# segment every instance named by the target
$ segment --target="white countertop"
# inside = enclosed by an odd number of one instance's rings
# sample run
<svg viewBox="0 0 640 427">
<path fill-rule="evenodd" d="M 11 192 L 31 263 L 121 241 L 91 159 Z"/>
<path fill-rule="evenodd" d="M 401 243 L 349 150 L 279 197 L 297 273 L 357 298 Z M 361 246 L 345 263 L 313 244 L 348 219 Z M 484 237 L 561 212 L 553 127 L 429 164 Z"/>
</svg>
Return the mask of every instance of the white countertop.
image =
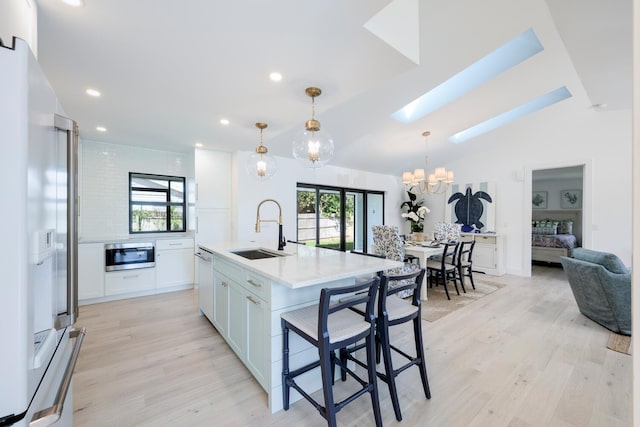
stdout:
<svg viewBox="0 0 640 427">
<path fill-rule="evenodd" d="M 292 243 L 288 243 L 283 251 L 287 256 L 250 260 L 230 252 L 239 250 L 261 248 L 274 251 L 277 247 L 267 245 L 263 242 L 229 242 L 225 243 L 213 244 L 202 243 L 198 245 L 209 251 L 256 273 L 260 274 L 291 288 L 300 288 L 342 279 L 365 275 L 402 266 L 402 262 L 394 261 L 333 250 L 302 245 Z"/>
</svg>

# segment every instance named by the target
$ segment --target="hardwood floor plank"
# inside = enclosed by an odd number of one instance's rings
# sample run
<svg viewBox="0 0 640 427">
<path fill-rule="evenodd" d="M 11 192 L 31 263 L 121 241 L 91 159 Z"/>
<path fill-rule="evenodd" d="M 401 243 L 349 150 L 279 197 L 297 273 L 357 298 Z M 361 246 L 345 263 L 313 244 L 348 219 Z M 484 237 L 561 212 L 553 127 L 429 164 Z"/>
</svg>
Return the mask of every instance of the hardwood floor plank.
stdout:
<svg viewBox="0 0 640 427">
<path fill-rule="evenodd" d="M 400 423 L 395 420 L 386 384 L 379 380 L 380 400 L 384 425 L 481 426 L 622 426 L 631 424 L 632 357 L 606 349 L 608 331 L 580 314 L 562 269 L 534 265 L 534 278 L 503 276 L 490 279 L 506 286 L 431 323 L 422 322 L 432 400 L 425 399 L 417 372 L 411 369 L 399 375 L 400 403 L 404 420 Z M 267 395 L 209 322 L 197 313 L 197 292 L 188 290 L 80 307 L 79 324 L 88 328 L 74 377 L 74 413 L 76 426 L 303 426 L 325 426 L 325 421 L 307 401 L 294 402 L 289 410 L 271 414 L 268 408 Z M 339 426 L 373 426 L 370 399 L 362 396 L 338 413 Z M 413 338 L 408 324 L 391 331 L 399 347 L 410 350 Z M 347 393 L 351 383 L 336 384 L 339 393 Z"/>
</svg>

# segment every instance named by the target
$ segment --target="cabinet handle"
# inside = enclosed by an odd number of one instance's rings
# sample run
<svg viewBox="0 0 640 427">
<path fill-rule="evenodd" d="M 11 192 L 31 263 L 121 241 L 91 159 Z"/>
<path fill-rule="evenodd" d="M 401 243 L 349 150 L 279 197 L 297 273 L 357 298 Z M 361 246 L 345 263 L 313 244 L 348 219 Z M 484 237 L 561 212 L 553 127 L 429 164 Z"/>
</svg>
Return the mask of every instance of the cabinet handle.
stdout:
<svg viewBox="0 0 640 427">
<path fill-rule="evenodd" d="M 182 243 L 170 243 L 169 246 L 182 246 Z"/>
<path fill-rule="evenodd" d="M 136 278 L 140 276 L 138 275 L 131 275 L 129 276 L 123 276 L 123 279 L 127 279 Z"/>
<path fill-rule="evenodd" d="M 255 287 L 259 287 L 258 288 L 262 287 L 262 284 L 254 281 L 252 279 L 248 279 L 247 282 Z"/>
<path fill-rule="evenodd" d="M 229 285 L 225 282 L 221 282 L 221 284 L 223 287 L 227 287 Z"/>
<path fill-rule="evenodd" d="M 199 185 L 197 182 L 195 185 L 195 198 L 197 202 L 199 199 Z"/>
<path fill-rule="evenodd" d="M 256 300 L 251 296 L 246 296 L 246 298 L 254 304 L 256 305 L 260 305 L 260 301 Z"/>
</svg>

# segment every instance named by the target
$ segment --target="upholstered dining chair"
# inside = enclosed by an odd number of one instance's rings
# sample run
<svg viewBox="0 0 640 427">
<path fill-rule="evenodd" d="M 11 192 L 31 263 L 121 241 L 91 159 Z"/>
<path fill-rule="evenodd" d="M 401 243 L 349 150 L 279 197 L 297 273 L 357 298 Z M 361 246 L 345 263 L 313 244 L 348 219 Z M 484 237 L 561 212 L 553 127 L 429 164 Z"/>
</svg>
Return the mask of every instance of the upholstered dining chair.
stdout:
<svg viewBox="0 0 640 427">
<path fill-rule="evenodd" d="M 410 273 L 420 269 L 419 263 L 408 262 L 413 260 L 406 257 L 404 249 L 404 243 L 400 236 L 399 231 L 397 226 L 382 225 L 380 226 L 372 226 L 373 240 L 373 254 L 383 256 L 387 259 L 404 262 L 404 266 L 386 271 L 385 274 L 392 276 L 398 276 Z M 399 293 L 399 297 L 404 298 L 412 295 L 412 290 L 406 290 Z M 402 284 L 394 281 L 389 283 L 389 287 L 393 288 Z"/>
</svg>

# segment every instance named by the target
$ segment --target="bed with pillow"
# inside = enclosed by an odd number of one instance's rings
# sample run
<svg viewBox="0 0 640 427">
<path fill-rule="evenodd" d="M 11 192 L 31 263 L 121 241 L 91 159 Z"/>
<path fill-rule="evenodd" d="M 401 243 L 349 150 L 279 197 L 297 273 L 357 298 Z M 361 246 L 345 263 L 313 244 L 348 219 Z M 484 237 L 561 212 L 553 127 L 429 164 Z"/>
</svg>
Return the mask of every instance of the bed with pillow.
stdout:
<svg viewBox="0 0 640 427">
<path fill-rule="evenodd" d="M 581 212 L 577 211 L 553 211 L 545 210 L 543 211 L 534 211 L 532 221 L 532 242 L 531 257 L 532 261 L 537 261 L 553 263 L 560 263 L 560 256 L 572 257 L 573 249 L 580 246 Z"/>
</svg>

